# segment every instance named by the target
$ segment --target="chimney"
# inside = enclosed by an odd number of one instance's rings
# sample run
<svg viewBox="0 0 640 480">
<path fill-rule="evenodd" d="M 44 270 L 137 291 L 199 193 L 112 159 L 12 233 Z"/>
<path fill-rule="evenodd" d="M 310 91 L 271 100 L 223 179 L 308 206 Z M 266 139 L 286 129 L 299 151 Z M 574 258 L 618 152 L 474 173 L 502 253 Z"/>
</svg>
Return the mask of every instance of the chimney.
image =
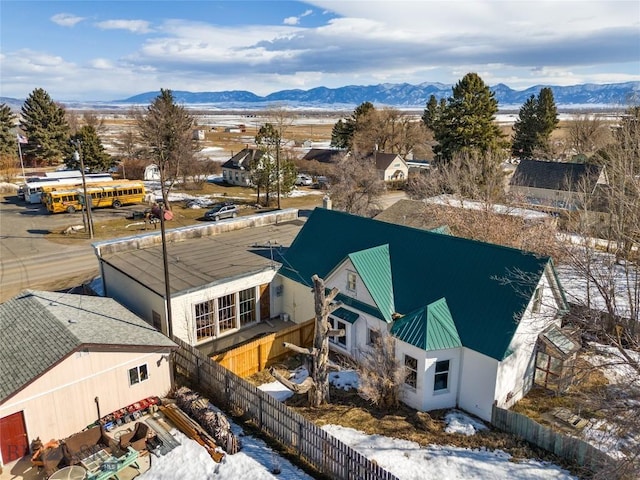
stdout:
<svg viewBox="0 0 640 480">
<path fill-rule="evenodd" d="M 332 210 L 332 202 L 329 195 L 328 194 L 323 197 L 323 208 L 328 210 Z"/>
</svg>

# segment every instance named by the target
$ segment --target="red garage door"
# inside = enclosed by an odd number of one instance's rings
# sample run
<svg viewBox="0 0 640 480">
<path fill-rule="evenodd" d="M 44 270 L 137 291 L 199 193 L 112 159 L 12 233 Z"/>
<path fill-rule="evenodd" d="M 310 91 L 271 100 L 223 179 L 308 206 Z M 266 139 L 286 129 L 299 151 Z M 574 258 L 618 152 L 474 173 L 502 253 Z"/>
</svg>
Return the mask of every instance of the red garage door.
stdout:
<svg viewBox="0 0 640 480">
<path fill-rule="evenodd" d="M 23 412 L 19 412 L 0 419 L 0 441 L 3 465 L 22 457 L 28 453 L 28 442 L 23 414 Z"/>
</svg>

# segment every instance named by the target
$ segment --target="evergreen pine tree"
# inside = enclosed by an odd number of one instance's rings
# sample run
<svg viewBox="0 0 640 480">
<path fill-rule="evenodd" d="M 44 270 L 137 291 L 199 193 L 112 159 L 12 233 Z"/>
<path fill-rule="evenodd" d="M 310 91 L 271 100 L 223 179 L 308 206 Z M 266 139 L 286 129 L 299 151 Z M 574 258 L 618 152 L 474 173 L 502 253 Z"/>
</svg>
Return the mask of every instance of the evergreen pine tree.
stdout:
<svg viewBox="0 0 640 480">
<path fill-rule="evenodd" d="M 426 105 L 422 118 L 422 120 L 425 126 L 433 131 L 435 131 L 441 112 L 440 105 L 434 95 L 431 95 Z"/>
<path fill-rule="evenodd" d="M 557 109 L 551 88 L 546 87 L 541 89 L 537 99 L 537 115 L 539 124 L 538 135 L 539 146 L 545 153 L 548 158 L 551 153 L 550 136 L 557 126 L 559 122 Z"/>
<path fill-rule="evenodd" d="M 24 156 L 43 160 L 49 164 L 60 163 L 65 157 L 69 150 L 69 126 L 65 116 L 65 110 L 54 102 L 44 89 L 36 88 L 25 101 L 21 110 L 22 118 L 21 127 L 28 139 L 28 143 L 23 145 L 22 151 Z"/>
<path fill-rule="evenodd" d="M 2 103 L 0 106 L 0 154 L 3 156 L 13 156 L 17 157 L 17 139 L 15 129 L 15 116 L 8 105 Z"/>
<path fill-rule="evenodd" d="M 338 148 L 352 148 L 352 143 L 353 137 L 357 130 L 360 122 L 368 113 L 375 109 L 374 105 L 370 102 L 367 101 L 358 106 L 354 111 L 350 117 L 345 120 L 340 120 L 333 126 L 332 135 L 331 146 Z"/>
<path fill-rule="evenodd" d="M 542 158 L 551 158 L 550 135 L 558 125 L 557 111 L 552 90 L 546 86 L 539 93 L 537 97 L 533 95 L 524 103 L 519 112 L 519 116 L 513 127 L 514 133 L 512 143 L 512 155 L 521 159 L 537 157 Z"/>
<path fill-rule="evenodd" d="M 448 161 L 457 153 L 477 152 L 484 154 L 501 147 L 501 132 L 494 120 L 499 106 L 494 94 L 479 76 L 475 73 L 467 73 L 453 88 L 453 96 L 447 99 L 446 106 L 439 108 L 440 112 L 434 123 L 434 136 L 438 143 L 434 150 L 441 160 Z"/>
<path fill-rule="evenodd" d="M 85 169 L 92 172 L 104 172 L 114 164 L 112 157 L 106 152 L 96 131 L 92 125 L 85 125 L 72 137 L 72 141 L 75 145 L 79 142 L 80 151 L 77 153 L 81 154 Z M 80 161 L 74 159 L 73 155 L 69 155 L 65 162 L 68 168 L 73 169 L 80 169 Z"/>
<path fill-rule="evenodd" d="M 535 95 L 531 95 L 525 102 L 520 109 L 518 118 L 515 122 L 513 127 L 514 133 L 512 144 L 512 155 L 520 159 L 531 158 L 534 156 L 534 151 L 538 144 L 538 120 L 537 116 L 538 110 L 538 104 Z"/>
</svg>

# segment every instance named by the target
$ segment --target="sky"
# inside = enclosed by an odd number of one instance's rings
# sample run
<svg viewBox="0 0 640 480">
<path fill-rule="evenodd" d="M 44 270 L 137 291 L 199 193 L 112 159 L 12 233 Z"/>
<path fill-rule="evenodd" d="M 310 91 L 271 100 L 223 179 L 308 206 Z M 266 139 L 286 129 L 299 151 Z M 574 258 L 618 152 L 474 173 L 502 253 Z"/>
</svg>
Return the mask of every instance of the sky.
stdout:
<svg viewBox="0 0 640 480">
<path fill-rule="evenodd" d="M 279 90 L 389 83 L 439 83 L 454 84 L 468 72 L 477 72 L 489 86 L 502 82 L 518 91 L 534 85 L 573 85 L 585 83 L 614 83 L 640 80 L 640 3 L 636 0 L 470 0 L 376 1 L 372 0 L 262 1 L 154 1 L 60 1 L 0 0 L 0 96 L 24 99 L 34 88 L 43 88 L 57 101 L 112 101 L 163 88 L 196 92 L 232 90 L 247 90 L 262 96 Z"/>
</svg>

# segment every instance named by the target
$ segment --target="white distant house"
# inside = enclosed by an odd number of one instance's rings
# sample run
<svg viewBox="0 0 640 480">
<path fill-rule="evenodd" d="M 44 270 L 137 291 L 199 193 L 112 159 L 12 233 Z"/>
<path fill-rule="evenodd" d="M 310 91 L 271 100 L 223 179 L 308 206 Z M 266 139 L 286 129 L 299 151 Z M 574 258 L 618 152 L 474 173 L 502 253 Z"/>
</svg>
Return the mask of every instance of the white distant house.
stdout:
<svg viewBox="0 0 640 480">
<path fill-rule="evenodd" d="M 247 186 L 252 186 L 251 175 L 251 169 L 254 168 L 262 162 L 268 161 L 273 162 L 274 160 L 271 155 L 260 149 L 246 147 L 238 153 L 234 155 L 222 165 L 223 180 L 227 183 L 232 185 Z"/>
<path fill-rule="evenodd" d="M 151 396 L 164 396 L 172 387 L 172 370 L 169 360 L 171 352 L 177 345 L 131 312 L 110 298 L 39 291 L 26 291 L 0 305 L 0 329 L 2 337 L 0 352 L 0 445 L 2 453 L 0 467 L 28 453 L 30 442 L 38 437 L 43 441 L 64 438 L 94 423 L 102 416 Z"/>
<path fill-rule="evenodd" d="M 145 167 L 144 174 L 144 180 L 147 181 L 160 181 L 160 171 L 158 166 L 154 164 L 152 164 Z"/>
<path fill-rule="evenodd" d="M 492 404 L 507 408 L 521 398 L 532 386 L 535 379 L 549 374 L 547 361 L 536 362 L 536 346 L 539 337 L 549 328 L 558 329 L 567 303 L 550 259 L 511 248 L 474 241 L 323 209 L 315 209 L 287 251 L 277 279 L 283 292 L 282 310 L 297 323 L 315 316 L 311 277 L 316 274 L 325 279 L 327 289 L 338 288 L 340 293 L 336 299 L 343 304 L 329 316 L 334 329 L 345 329 L 346 336 L 333 338 L 331 345 L 334 350 L 357 359 L 361 351 L 369 348 L 383 333 L 396 338 L 396 358 L 407 368 L 408 374 L 403 390 L 403 401 L 411 407 L 424 411 L 443 408 L 459 407 L 485 420 L 491 420 Z M 326 232 L 340 232 L 328 241 Z"/>
<path fill-rule="evenodd" d="M 401 156 L 396 154 L 378 152 L 374 152 L 373 159 L 375 163 L 379 178 L 386 182 L 406 180 L 408 176 L 409 166 Z"/>
</svg>

